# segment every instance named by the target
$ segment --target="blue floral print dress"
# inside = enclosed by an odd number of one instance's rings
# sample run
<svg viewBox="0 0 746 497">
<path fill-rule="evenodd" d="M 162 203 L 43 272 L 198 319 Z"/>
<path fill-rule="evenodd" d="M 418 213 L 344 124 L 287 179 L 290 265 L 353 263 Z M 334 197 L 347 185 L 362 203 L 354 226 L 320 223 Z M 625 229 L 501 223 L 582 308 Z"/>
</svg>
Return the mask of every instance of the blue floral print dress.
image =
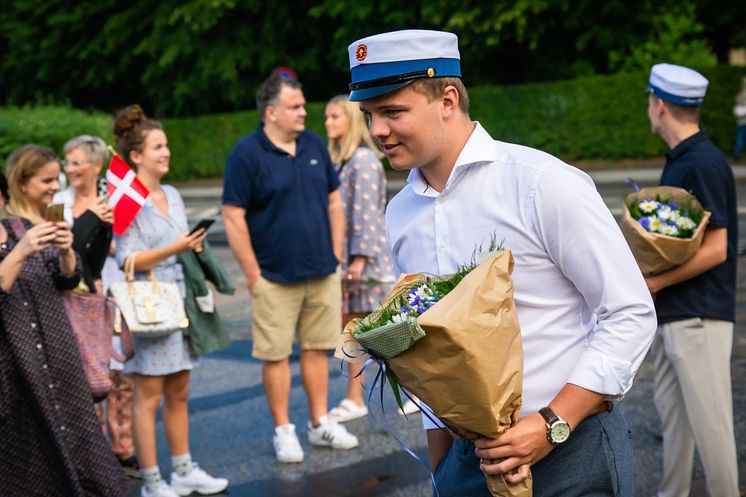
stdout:
<svg viewBox="0 0 746 497">
<path fill-rule="evenodd" d="M 169 245 L 183 232 L 187 230 L 187 222 L 184 204 L 178 191 L 169 185 L 162 185 L 161 188 L 167 199 L 169 216 L 165 217 L 152 202 L 150 196 L 122 236 L 115 236 L 116 246 L 116 257 L 118 265 L 122 267 L 126 258 L 134 252 L 151 250 Z M 157 337 L 135 337 L 135 356 L 125 364 L 125 373 L 135 373 L 151 376 L 160 376 L 192 369 L 196 360 L 191 351 L 187 339 L 179 329 L 172 333 Z M 177 283 L 184 298 L 185 286 L 182 269 L 175 256 L 171 256 L 158 264 L 153 270 L 156 280 Z M 137 272 L 136 279 L 147 279 L 147 273 Z"/>
</svg>

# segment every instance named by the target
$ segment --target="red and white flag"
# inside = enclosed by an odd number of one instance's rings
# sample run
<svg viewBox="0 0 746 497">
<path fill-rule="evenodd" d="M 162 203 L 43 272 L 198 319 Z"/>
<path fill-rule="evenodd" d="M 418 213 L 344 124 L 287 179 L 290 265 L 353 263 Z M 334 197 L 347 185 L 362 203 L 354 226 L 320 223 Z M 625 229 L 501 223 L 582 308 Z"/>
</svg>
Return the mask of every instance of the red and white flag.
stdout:
<svg viewBox="0 0 746 497">
<path fill-rule="evenodd" d="M 106 175 L 109 200 L 108 204 L 113 210 L 114 219 L 113 230 L 115 234 L 122 235 L 144 204 L 149 194 L 147 189 L 136 176 L 134 172 L 118 154 L 114 154 L 109 165 Z"/>
</svg>

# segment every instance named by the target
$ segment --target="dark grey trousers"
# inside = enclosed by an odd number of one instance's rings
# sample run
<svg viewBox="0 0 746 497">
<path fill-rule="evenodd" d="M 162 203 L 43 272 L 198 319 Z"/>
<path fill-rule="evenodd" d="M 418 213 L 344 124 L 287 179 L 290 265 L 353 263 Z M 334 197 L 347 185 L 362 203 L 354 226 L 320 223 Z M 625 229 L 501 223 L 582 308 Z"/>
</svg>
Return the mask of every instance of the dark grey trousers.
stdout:
<svg viewBox="0 0 746 497">
<path fill-rule="evenodd" d="M 617 497 L 634 497 L 633 452 L 629 428 L 619 410 L 615 408 L 611 411 L 594 416 L 583 421 L 572 433 L 568 441 L 552 450 L 550 454 L 532 467 L 534 497 L 612 496 Z M 483 473 L 479 469 L 479 459 L 474 452 L 474 444 L 465 440 L 456 440 L 448 454 L 441 461 L 435 471 L 435 478 L 440 497 L 491 497 L 486 486 Z"/>
</svg>

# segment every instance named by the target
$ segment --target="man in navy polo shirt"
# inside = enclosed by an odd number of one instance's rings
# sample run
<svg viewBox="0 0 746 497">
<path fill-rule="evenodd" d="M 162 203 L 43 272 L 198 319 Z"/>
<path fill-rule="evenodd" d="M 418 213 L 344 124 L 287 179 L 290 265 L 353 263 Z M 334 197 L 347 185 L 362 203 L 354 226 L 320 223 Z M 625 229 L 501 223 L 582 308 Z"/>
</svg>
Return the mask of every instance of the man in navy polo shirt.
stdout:
<svg viewBox="0 0 746 497">
<path fill-rule="evenodd" d="M 699 111 L 709 83 L 702 75 L 688 68 L 669 64 L 658 64 L 652 67 L 648 88 L 648 114 L 652 129 L 670 148 L 660 184 L 679 187 L 692 192 L 712 215 L 700 249 L 685 263 L 667 272 L 646 278 L 649 289 L 654 294 L 659 325 L 652 350 L 656 372 L 654 401 L 662 422 L 664 470 L 658 497 L 688 497 L 690 490 L 695 445 L 704 466 L 709 496 L 714 497 L 739 496 L 737 459 L 734 436 L 730 365 L 735 315 L 736 268 L 738 230 L 736 189 L 732 172 L 722 153 L 711 143 L 704 131 L 699 129 Z"/>
<path fill-rule="evenodd" d="M 334 349 L 341 329 L 341 285 L 338 267 L 342 254 L 344 222 L 338 177 L 329 157 L 326 146 L 319 137 L 305 129 L 305 99 L 298 81 L 274 74 L 260 86 L 256 94 L 257 109 L 263 120 L 258 129 L 238 142 L 229 155 L 224 179 L 223 214 L 229 244 L 245 275 L 252 298 L 253 356 L 263 361 L 263 380 L 270 410 L 275 423 L 274 446 L 278 461 L 286 463 L 302 462 L 304 455 L 287 411 L 292 377 L 288 361 L 296 334 L 301 347 L 301 377 L 309 402 L 308 438 L 311 444 L 347 450 L 358 445 L 358 439 L 327 417 L 328 364 L 327 349 Z"/>
</svg>

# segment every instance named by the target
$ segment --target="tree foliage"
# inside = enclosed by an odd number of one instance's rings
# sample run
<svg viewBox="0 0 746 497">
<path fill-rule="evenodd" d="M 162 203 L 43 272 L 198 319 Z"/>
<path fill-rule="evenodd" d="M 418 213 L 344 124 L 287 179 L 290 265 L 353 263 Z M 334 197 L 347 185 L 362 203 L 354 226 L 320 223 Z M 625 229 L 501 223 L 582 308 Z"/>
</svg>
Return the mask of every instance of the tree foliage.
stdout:
<svg viewBox="0 0 746 497">
<path fill-rule="evenodd" d="M 358 38 L 379 32 L 406 28 L 445 29 L 459 34 L 465 81 L 469 84 L 505 84 L 546 81 L 641 68 L 663 59 L 700 67 L 711 65 L 717 57 L 722 61 L 730 46 L 746 43 L 742 22 L 746 15 L 745 3 L 722 0 L 606 0 L 433 0 L 350 2 L 343 0 L 285 0 L 139 0 L 130 3 L 112 0 L 6 0 L 0 12 L 0 46 L 4 47 L 0 65 L 0 103 L 19 105 L 27 103 L 60 103 L 109 111 L 136 101 L 158 115 L 184 116 L 252 108 L 255 87 L 277 66 L 289 65 L 299 74 L 309 99 L 322 100 L 345 90 L 348 79 L 346 46 Z"/>
</svg>

